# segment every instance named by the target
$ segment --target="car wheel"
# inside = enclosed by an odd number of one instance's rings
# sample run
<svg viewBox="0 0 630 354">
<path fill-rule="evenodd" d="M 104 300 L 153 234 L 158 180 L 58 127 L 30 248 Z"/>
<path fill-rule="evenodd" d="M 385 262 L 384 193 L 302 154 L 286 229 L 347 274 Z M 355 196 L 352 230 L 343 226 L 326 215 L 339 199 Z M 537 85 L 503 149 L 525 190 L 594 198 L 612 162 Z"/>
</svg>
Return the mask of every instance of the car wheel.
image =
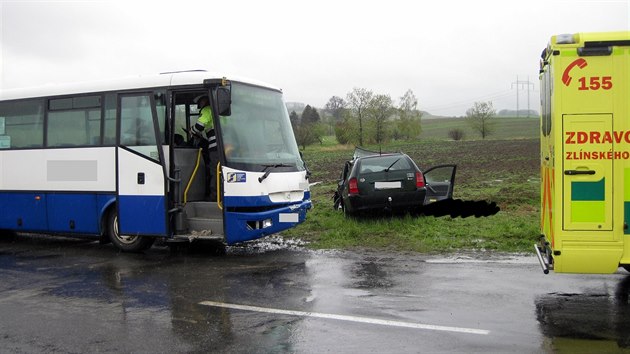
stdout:
<svg viewBox="0 0 630 354">
<path fill-rule="evenodd" d="M 333 209 L 335 210 L 339 210 L 343 209 L 342 205 L 342 201 L 340 196 L 338 192 L 336 190 L 333 196 Z"/>
<path fill-rule="evenodd" d="M 155 240 L 153 237 L 145 237 L 137 235 L 121 235 L 119 232 L 117 210 L 113 207 L 107 215 L 107 233 L 112 243 L 119 249 L 124 252 L 140 252 L 151 247 Z"/>
<path fill-rule="evenodd" d="M 344 203 L 341 203 L 341 209 L 345 218 L 349 218 L 353 217 L 353 213 L 352 213 L 349 211 L 348 210 Z"/>
</svg>

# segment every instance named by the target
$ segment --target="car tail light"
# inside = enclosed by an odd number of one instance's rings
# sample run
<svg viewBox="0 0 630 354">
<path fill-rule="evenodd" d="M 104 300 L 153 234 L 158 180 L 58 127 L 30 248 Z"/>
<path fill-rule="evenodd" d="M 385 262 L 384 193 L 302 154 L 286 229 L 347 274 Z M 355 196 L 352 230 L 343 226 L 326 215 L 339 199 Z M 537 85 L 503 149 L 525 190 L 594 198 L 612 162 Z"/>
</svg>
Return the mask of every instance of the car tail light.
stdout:
<svg viewBox="0 0 630 354">
<path fill-rule="evenodd" d="M 359 191 L 357 179 L 357 178 L 352 177 L 349 181 L 349 194 L 359 194 Z"/>
<path fill-rule="evenodd" d="M 417 171 L 415 175 L 416 177 L 416 188 L 423 188 L 425 185 L 423 174 L 421 172 Z"/>
</svg>

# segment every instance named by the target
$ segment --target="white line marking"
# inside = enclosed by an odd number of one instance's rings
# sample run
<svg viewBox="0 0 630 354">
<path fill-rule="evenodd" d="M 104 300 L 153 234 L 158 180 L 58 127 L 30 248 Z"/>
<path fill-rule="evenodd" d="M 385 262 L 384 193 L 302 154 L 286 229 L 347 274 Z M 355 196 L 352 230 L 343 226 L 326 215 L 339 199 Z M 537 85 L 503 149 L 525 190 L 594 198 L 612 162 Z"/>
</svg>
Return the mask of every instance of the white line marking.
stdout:
<svg viewBox="0 0 630 354">
<path fill-rule="evenodd" d="M 491 332 L 487 330 L 468 328 L 443 326 L 417 323 L 405 322 L 353 316 L 298 311 L 259 307 L 255 306 L 233 304 L 210 301 L 201 301 L 200 305 L 233 309 L 247 311 L 288 315 L 295 316 L 320 318 L 371 324 L 418 329 L 453 332 L 482 335 L 487 335 Z"/>
</svg>

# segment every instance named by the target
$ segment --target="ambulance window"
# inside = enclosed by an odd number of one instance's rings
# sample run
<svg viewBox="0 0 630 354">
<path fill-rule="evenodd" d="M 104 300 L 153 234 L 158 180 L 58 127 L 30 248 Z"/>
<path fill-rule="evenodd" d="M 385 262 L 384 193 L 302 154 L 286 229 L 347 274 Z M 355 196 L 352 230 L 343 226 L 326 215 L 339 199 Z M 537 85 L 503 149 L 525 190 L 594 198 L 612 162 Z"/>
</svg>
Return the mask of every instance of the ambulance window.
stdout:
<svg viewBox="0 0 630 354">
<path fill-rule="evenodd" d="M 551 117 L 551 98 L 550 75 L 549 70 L 544 72 L 543 77 L 541 81 L 542 86 L 541 89 L 541 128 L 543 136 L 548 136 L 551 131 L 551 126 L 552 122 Z"/>
</svg>

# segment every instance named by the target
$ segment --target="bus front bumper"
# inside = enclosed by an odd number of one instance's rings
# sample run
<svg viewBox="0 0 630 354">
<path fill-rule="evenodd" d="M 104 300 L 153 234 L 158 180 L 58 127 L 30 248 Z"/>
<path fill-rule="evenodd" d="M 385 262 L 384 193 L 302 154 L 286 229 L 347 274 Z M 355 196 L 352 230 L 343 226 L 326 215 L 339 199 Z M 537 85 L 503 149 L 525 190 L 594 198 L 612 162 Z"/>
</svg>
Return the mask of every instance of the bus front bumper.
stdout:
<svg viewBox="0 0 630 354">
<path fill-rule="evenodd" d="M 225 240 L 228 245 L 253 240 L 273 234 L 290 228 L 305 221 L 307 211 L 312 208 L 312 201 L 309 199 L 301 202 L 276 209 L 258 212 L 251 212 L 225 211 L 224 215 L 225 217 Z"/>
</svg>

